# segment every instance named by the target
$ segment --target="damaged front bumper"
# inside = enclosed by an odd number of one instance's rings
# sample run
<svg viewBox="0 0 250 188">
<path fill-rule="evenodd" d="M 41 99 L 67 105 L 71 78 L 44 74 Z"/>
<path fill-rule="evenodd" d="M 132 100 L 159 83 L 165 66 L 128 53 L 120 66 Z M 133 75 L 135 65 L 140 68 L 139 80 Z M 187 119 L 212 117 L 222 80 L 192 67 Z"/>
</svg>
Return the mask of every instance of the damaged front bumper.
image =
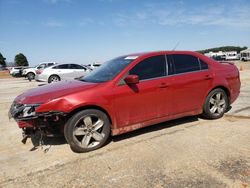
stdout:
<svg viewBox="0 0 250 188">
<path fill-rule="evenodd" d="M 10 119 L 12 118 L 16 121 L 18 125 L 23 131 L 23 138 L 22 142 L 25 143 L 28 137 L 32 137 L 38 133 L 43 135 L 44 136 L 51 136 L 62 135 L 67 114 L 63 112 L 58 111 L 40 112 L 36 112 L 36 109 L 42 104 L 21 104 L 14 102 L 11 106 L 8 114 Z"/>
<path fill-rule="evenodd" d="M 20 128 L 24 128 L 26 124 L 28 128 L 32 126 L 32 122 L 34 122 L 39 119 L 47 120 L 50 119 L 50 120 L 52 119 L 55 121 L 57 121 L 60 116 L 66 116 L 66 113 L 58 111 L 41 112 L 37 113 L 36 110 L 41 104 L 21 104 L 14 102 L 13 103 L 10 108 L 9 113 L 8 112 L 9 119 L 13 118 L 14 119 L 18 122 Z"/>
</svg>

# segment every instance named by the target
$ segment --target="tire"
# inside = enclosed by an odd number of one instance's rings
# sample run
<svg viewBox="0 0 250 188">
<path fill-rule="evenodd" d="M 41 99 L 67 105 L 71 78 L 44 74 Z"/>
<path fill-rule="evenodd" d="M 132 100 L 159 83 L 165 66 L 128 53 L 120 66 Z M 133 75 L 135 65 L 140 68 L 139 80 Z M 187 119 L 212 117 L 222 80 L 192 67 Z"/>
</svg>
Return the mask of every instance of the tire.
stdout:
<svg viewBox="0 0 250 188">
<path fill-rule="evenodd" d="M 110 135 L 111 124 L 109 120 L 109 119 L 105 113 L 99 110 L 93 109 L 87 109 L 89 110 L 84 110 L 77 113 L 70 118 L 67 122 L 64 128 L 64 134 L 65 138 L 70 146 L 71 150 L 78 153 L 87 152 L 97 149 L 103 146 L 107 141 Z"/>
<path fill-rule="evenodd" d="M 51 75 L 48 80 L 48 83 L 52 83 L 60 81 L 60 77 L 57 75 Z"/>
<path fill-rule="evenodd" d="M 217 119 L 222 117 L 227 110 L 229 106 L 229 102 L 228 97 L 226 93 L 223 89 L 218 88 L 213 90 L 208 94 L 203 107 L 203 117 L 207 118 L 208 119 Z"/>
<path fill-rule="evenodd" d="M 28 80 L 32 80 L 35 79 L 35 74 L 31 72 L 30 71 L 27 75 Z"/>
</svg>

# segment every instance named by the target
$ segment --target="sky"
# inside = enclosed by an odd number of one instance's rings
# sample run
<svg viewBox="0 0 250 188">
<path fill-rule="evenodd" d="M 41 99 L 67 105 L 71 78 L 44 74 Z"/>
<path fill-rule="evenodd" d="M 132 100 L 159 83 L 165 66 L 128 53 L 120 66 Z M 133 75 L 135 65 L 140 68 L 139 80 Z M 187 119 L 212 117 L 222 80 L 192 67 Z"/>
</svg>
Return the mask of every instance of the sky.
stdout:
<svg viewBox="0 0 250 188">
<path fill-rule="evenodd" d="M 165 0 L 0 0 L 0 52 L 6 57 L 8 62 L 13 62 L 16 54 L 23 53 L 27 58 L 31 66 L 46 61 L 55 61 L 59 63 L 73 63 L 88 64 L 96 61 L 103 62 L 108 60 L 117 56 L 138 52 L 166 50 L 199 50 L 226 45 L 245 46 L 250 47 L 250 0 L 207 0 L 193 1 L 177 0 L 173 1 Z"/>
</svg>

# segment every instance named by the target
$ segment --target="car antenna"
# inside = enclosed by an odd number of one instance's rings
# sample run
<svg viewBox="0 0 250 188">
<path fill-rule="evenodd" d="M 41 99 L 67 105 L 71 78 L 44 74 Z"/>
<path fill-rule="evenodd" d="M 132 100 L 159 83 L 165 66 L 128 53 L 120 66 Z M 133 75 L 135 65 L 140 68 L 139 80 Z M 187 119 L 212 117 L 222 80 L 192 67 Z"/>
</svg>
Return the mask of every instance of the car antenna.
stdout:
<svg viewBox="0 0 250 188">
<path fill-rule="evenodd" d="M 180 42 L 181 41 L 178 41 L 172 50 L 172 51 L 176 51 L 174 50 L 179 46 Z"/>
</svg>

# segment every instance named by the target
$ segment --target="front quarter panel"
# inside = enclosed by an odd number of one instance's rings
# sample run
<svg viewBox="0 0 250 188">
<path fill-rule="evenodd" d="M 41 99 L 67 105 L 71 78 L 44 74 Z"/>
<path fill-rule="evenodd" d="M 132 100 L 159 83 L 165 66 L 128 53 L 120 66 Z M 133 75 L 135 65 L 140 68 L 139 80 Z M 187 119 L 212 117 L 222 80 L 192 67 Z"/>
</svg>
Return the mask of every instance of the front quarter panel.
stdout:
<svg viewBox="0 0 250 188">
<path fill-rule="evenodd" d="M 88 106 L 93 106 L 98 107 L 105 110 L 108 114 L 110 117 L 112 121 L 112 123 L 115 123 L 113 108 L 112 97 L 113 99 L 113 94 L 112 89 L 109 89 L 109 86 L 103 86 L 97 88 L 79 92 L 75 93 L 55 99 L 43 104 L 39 107 L 36 110 L 37 113 L 54 112 L 62 112 L 68 114 L 79 108 L 82 108 Z"/>
</svg>

